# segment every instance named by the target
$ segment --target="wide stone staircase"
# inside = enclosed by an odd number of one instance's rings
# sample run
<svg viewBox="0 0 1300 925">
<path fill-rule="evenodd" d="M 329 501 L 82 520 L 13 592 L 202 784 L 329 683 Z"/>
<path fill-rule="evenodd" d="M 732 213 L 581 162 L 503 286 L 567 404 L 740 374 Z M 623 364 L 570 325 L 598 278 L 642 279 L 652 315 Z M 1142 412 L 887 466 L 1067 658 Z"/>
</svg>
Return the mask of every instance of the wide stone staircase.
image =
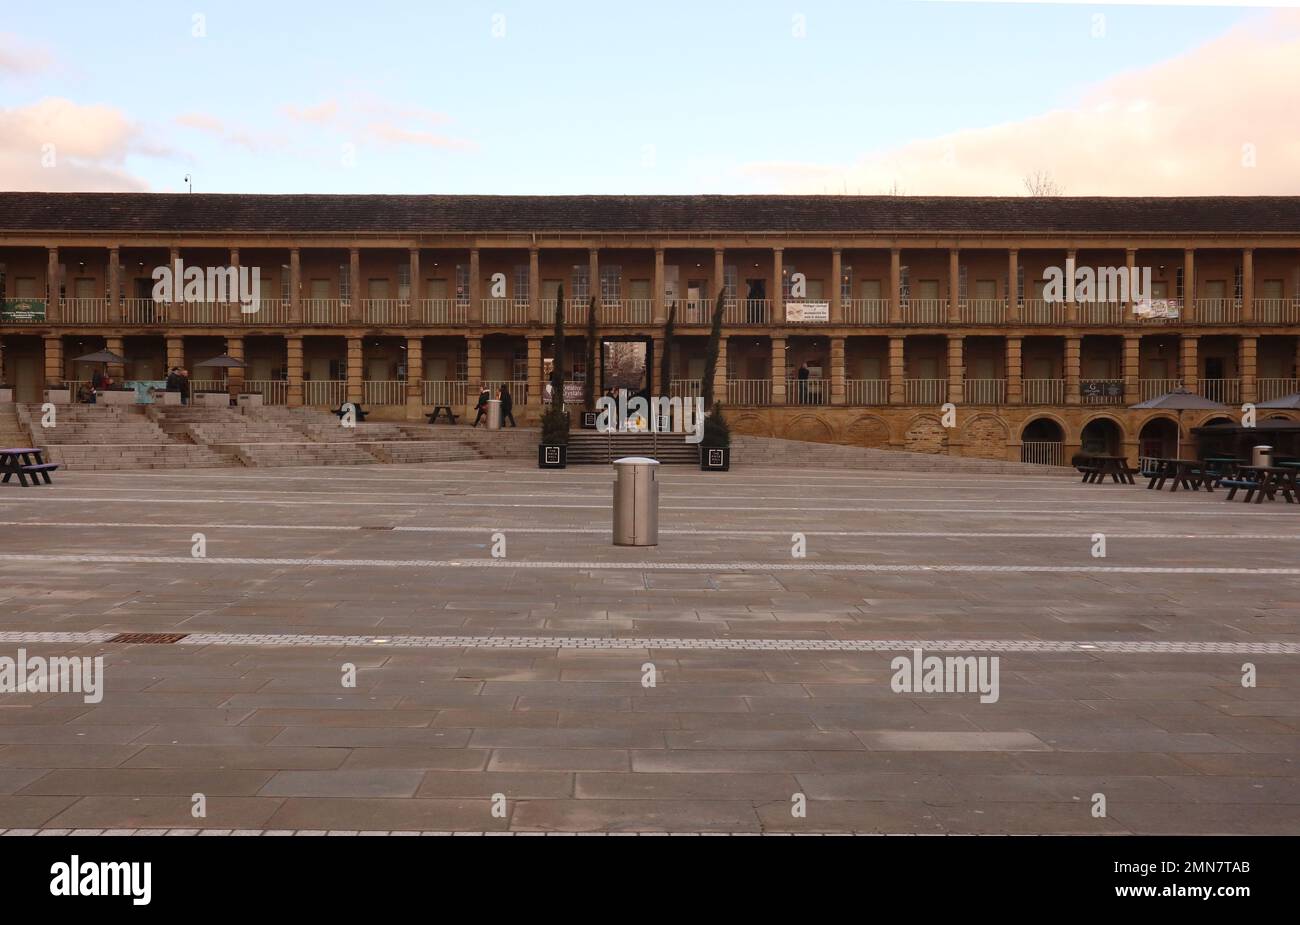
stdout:
<svg viewBox="0 0 1300 925">
<path fill-rule="evenodd" d="M 591 430 L 571 431 L 569 438 L 568 464 L 608 464 L 620 458 L 630 456 L 642 456 L 656 459 L 662 464 L 680 464 L 699 465 L 698 445 L 686 443 L 682 434 L 604 434 Z"/>
<path fill-rule="evenodd" d="M 0 409 L 0 448 L 24 448 L 32 446 L 32 439 L 30 433 L 24 425 L 19 422 L 14 405 L 10 404 L 1 404 Z"/>
<path fill-rule="evenodd" d="M 56 405 L 52 427 L 42 426 L 42 413 L 40 404 L 18 404 L 14 406 L 18 422 L 30 433 L 33 444 L 45 450 L 46 459 L 71 469 L 84 470 L 130 470 L 226 466 L 236 464 L 235 460 L 203 445 L 170 435 L 146 414 L 144 407 L 127 405 Z"/>
</svg>

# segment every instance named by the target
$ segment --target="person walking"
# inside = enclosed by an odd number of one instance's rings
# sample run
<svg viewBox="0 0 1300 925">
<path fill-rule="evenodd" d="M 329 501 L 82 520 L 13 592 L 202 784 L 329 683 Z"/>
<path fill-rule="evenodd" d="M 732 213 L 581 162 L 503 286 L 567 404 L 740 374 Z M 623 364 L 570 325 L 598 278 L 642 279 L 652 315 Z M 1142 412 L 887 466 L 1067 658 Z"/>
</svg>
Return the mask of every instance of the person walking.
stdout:
<svg viewBox="0 0 1300 925">
<path fill-rule="evenodd" d="M 500 404 L 501 426 L 504 427 L 507 420 L 511 427 L 517 427 L 517 424 L 512 414 L 512 397 L 507 386 L 503 383 L 498 392 L 498 397 Z"/>
<path fill-rule="evenodd" d="M 491 393 L 487 385 L 482 383 L 480 393 L 475 407 L 477 414 L 474 422 L 472 426 L 477 427 L 482 419 L 488 414 L 488 403 L 490 399 Z"/>
<path fill-rule="evenodd" d="M 182 405 L 189 405 L 191 394 L 191 385 L 188 370 L 182 367 L 178 373 L 180 393 L 181 393 L 181 401 Z"/>
</svg>

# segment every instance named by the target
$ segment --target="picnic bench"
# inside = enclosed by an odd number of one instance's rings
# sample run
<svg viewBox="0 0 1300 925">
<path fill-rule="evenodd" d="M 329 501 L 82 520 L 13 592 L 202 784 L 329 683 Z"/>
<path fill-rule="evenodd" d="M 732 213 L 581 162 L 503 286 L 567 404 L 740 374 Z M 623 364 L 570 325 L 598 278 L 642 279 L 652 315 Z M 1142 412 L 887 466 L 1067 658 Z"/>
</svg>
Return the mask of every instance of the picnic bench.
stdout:
<svg viewBox="0 0 1300 925">
<path fill-rule="evenodd" d="M 432 412 L 427 416 L 429 425 L 436 424 L 440 416 L 444 414 L 452 425 L 456 424 L 458 417 L 453 411 L 451 405 L 435 405 Z"/>
<path fill-rule="evenodd" d="M 1300 484 L 1296 481 L 1300 474 L 1300 469 L 1293 467 L 1262 467 L 1242 465 L 1228 477 L 1222 479 L 1220 484 L 1230 490 L 1224 499 L 1229 501 L 1233 499 L 1238 490 L 1246 491 L 1242 502 L 1249 503 L 1253 500 L 1258 505 L 1266 496 L 1271 502 L 1279 491 L 1288 503 L 1295 503 L 1297 494 L 1300 494 Z"/>
<path fill-rule="evenodd" d="M 1166 483 L 1171 483 L 1171 491 L 1177 491 L 1180 487 L 1193 491 L 1204 487 L 1207 492 L 1212 492 L 1214 485 L 1222 478 L 1222 473 L 1211 471 L 1200 460 L 1172 459 L 1159 458 L 1152 461 L 1152 467 L 1144 470 L 1142 474 L 1149 479 L 1147 489 L 1163 490 Z"/>
<path fill-rule="evenodd" d="M 1080 458 L 1075 468 L 1083 474 L 1082 483 L 1102 483 L 1108 475 L 1114 483 L 1134 484 L 1134 476 L 1138 471 L 1128 466 L 1126 457 L 1120 456 L 1095 455 Z"/>
<path fill-rule="evenodd" d="M 43 462 L 43 450 L 33 447 L 0 449 L 0 470 L 3 474 L 0 483 L 9 483 L 11 476 L 17 475 L 20 485 L 27 488 L 29 477 L 32 485 L 52 484 L 50 473 L 58 469 L 59 464 Z"/>
</svg>

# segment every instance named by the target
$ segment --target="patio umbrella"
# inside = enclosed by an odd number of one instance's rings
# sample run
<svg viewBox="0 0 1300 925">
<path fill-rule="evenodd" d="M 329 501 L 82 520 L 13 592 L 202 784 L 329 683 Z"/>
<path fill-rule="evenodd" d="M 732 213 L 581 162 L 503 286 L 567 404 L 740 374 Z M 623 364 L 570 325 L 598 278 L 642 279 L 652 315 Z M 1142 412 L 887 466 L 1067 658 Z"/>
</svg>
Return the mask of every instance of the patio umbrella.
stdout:
<svg viewBox="0 0 1300 925">
<path fill-rule="evenodd" d="M 1266 401 L 1256 403 L 1256 407 L 1260 408 L 1300 410 L 1300 392 L 1297 392 Z"/>
<path fill-rule="evenodd" d="M 124 364 L 126 359 L 108 350 L 102 350 L 75 358 L 74 357 L 73 362 L 97 363 L 112 364 Z"/>
<path fill-rule="evenodd" d="M 241 368 L 246 366 L 245 362 L 239 359 L 231 357 L 227 354 L 223 354 L 195 364 L 195 366 L 204 366 L 228 368 Z"/>
<path fill-rule="evenodd" d="M 1228 405 L 1205 398 L 1184 388 L 1179 388 L 1151 399 L 1129 406 L 1131 410 L 1143 410 L 1160 409 L 1177 411 L 1178 431 L 1176 441 L 1176 457 L 1181 454 L 1181 434 L 1182 414 L 1183 410 L 1228 410 Z"/>
</svg>

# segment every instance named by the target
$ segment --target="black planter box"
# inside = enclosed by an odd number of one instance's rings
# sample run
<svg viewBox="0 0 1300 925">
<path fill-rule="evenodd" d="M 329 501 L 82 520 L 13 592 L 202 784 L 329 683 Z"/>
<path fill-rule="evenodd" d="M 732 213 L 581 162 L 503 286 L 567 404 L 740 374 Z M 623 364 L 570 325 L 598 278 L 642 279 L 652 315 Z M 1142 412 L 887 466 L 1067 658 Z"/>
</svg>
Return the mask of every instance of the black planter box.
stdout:
<svg viewBox="0 0 1300 925">
<path fill-rule="evenodd" d="M 538 451 L 538 467 L 544 469 L 562 469 L 567 467 L 567 445 L 553 445 L 539 444 Z"/>
<path fill-rule="evenodd" d="M 730 447 L 716 447 L 700 446 L 700 469 L 711 471 L 729 471 L 730 465 Z"/>
</svg>

